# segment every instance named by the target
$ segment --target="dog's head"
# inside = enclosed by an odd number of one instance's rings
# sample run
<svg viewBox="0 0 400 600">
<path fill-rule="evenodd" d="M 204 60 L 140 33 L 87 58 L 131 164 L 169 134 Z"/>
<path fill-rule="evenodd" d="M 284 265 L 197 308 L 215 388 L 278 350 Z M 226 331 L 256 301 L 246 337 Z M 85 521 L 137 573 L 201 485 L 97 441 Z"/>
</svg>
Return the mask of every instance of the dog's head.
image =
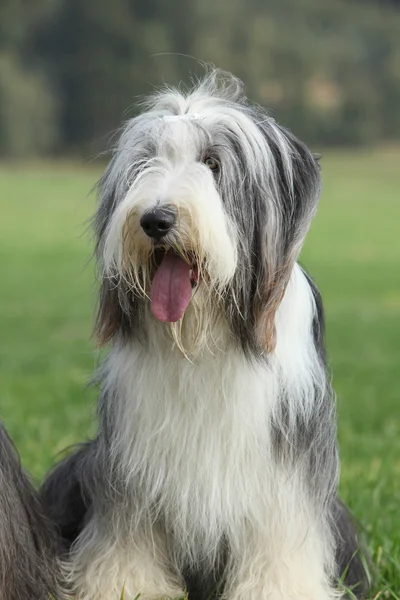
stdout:
<svg viewBox="0 0 400 600">
<path fill-rule="evenodd" d="M 319 165 L 308 149 L 261 108 L 250 104 L 244 96 L 241 82 L 228 74 L 213 71 L 189 93 L 167 89 L 151 97 L 141 114 L 127 123 L 121 135 L 112 160 L 100 183 L 101 197 L 95 221 L 102 286 L 97 331 L 101 344 L 119 333 L 130 336 L 149 319 L 171 324 L 167 327 L 177 342 L 181 344 L 183 328 L 191 328 L 193 347 L 213 335 L 216 322 L 223 321 L 245 350 L 258 353 L 274 348 L 275 336 L 274 318 L 317 205 L 320 191 Z"/>
</svg>

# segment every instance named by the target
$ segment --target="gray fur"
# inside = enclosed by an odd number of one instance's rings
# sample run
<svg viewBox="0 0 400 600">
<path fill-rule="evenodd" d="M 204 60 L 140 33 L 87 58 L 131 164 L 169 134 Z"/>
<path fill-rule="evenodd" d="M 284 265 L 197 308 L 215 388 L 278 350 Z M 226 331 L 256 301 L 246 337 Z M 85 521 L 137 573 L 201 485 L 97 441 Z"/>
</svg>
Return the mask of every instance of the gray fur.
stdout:
<svg viewBox="0 0 400 600">
<path fill-rule="evenodd" d="M 55 529 L 47 518 L 34 490 L 26 475 L 22 470 L 14 448 L 5 430 L 0 423 L 0 600 L 48 600 L 52 593 L 54 600 L 61 599 L 57 582 L 56 557 L 59 551 Z"/>
</svg>

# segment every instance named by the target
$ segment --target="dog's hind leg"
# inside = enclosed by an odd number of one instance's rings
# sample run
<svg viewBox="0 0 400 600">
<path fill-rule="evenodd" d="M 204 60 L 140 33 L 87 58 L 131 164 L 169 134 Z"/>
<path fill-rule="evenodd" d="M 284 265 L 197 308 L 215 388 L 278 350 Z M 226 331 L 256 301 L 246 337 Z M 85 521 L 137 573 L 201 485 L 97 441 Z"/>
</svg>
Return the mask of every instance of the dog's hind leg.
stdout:
<svg viewBox="0 0 400 600">
<path fill-rule="evenodd" d="M 41 502 L 49 516 L 56 525 L 61 535 L 62 540 L 63 552 L 68 551 L 83 529 L 86 518 L 90 511 L 92 500 L 85 491 L 93 477 L 91 457 L 95 449 L 96 440 L 81 445 L 70 455 L 59 463 L 47 476 L 39 492 Z"/>
<path fill-rule="evenodd" d="M 342 579 L 345 586 L 351 590 L 353 597 L 362 598 L 367 598 L 370 586 L 368 567 L 369 569 L 367 553 L 358 539 L 357 528 L 351 514 L 345 505 L 336 497 L 334 507 L 334 519 L 336 527 L 336 560 L 338 576 Z"/>
</svg>

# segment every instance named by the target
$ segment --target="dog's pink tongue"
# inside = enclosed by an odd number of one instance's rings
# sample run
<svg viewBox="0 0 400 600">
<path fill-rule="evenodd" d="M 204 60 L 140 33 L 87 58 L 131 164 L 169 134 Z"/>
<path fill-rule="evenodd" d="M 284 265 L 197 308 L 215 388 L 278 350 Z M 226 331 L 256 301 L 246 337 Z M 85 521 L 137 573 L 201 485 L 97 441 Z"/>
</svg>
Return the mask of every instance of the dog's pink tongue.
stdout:
<svg viewBox="0 0 400 600">
<path fill-rule="evenodd" d="M 163 322 L 176 322 L 182 317 L 190 301 L 192 293 L 192 289 L 190 277 L 190 267 L 181 257 L 170 251 L 164 255 L 161 263 L 156 272 L 151 287 L 151 312 L 157 319 Z"/>
</svg>

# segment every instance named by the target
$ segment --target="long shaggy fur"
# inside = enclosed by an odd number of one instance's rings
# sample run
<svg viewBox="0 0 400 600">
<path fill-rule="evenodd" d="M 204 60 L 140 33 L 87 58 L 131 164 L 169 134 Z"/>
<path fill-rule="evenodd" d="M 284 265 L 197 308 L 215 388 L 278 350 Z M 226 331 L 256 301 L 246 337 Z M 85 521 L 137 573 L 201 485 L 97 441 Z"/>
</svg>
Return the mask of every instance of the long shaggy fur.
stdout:
<svg viewBox="0 0 400 600">
<path fill-rule="evenodd" d="M 110 164 L 99 185 L 101 199 L 94 221 L 101 286 L 97 330 L 100 343 L 111 342 L 110 352 L 98 374 L 100 429 L 95 438 L 55 470 L 43 487 L 42 496 L 53 518 L 59 523 L 70 551 L 64 563 L 66 584 L 79 600 L 118 600 L 123 588 L 126 600 L 182 596 L 187 590 L 191 600 L 214 594 L 226 600 L 329 600 L 341 595 L 338 584 L 345 556 L 352 559 L 347 576 L 362 592 L 365 583 L 352 525 L 336 498 L 338 470 L 334 397 L 324 359 L 322 302 L 314 284 L 296 262 L 320 196 L 319 165 L 307 148 L 260 107 L 251 104 L 244 96 L 242 84 L 232 76 L 214 70 L 188 93 L 167 89 L 149 99 L 142 114 L 126 124 Z M 190 303 L 178 323 L 162 323 L 149 311 L 153 280 L 165 253 L 175 253 L 189 264 L 194 287 Z M 143 232 L 141 217 L 160 208 L 175 224 L 158 244 Z"/>
<path fill-rule="evenodd" d="M 51 593 L 53 600 L 60 600 L 59 589 L 56 580 L 57 571 L 56 558 L 59 551 L 55 530 L 44 513 L 36 494 L 27 477 L 21 468 L 17 455 L 5 430 L 0 423 L 0 599 L 5 600 L 49 600 Z"/>
</svg>

